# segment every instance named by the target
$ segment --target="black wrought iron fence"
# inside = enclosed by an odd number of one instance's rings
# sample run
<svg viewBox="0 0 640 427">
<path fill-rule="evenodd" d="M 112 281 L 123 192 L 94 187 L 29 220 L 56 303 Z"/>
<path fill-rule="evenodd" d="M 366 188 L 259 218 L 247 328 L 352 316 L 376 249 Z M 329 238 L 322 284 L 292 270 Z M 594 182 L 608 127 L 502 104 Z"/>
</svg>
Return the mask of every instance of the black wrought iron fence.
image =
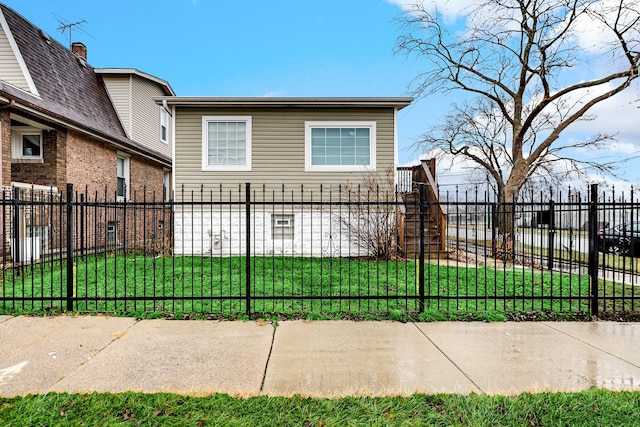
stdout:
<svg viewBox="0 0 640 427">
<path fill-rule="evenodd" d="M 156 194 L 133 194 L 129 201 L 112 200 L 106 190 L 102 195 L 74 191 L 71 185 L 62 193 L 15 189 L 4 193 L 2 200 L 2 280 L 0 284 L 0 311 L 6 313 L 30 312 L 43 310 L 178 315 L 242 316 L 260 313 L 312 316 L 339 315 L 399 317 L 408 313 L 429 318 L 451 313 L 488 316 L 509 313 L 580 313 L 595 314 L 639 311 L 640 207 L 633 194 L 622 197 L 598 195 L 595 186 L 590 195 L 560 194 L 552 201 L 548 194 L 524 197 L 517 203 L 499 204 L 486 195 L 462 193 L 439 201 L 430 199 L 420 186 L 404 191 L 378 186 L 340 186 L 333 188 L 242 186 L 179 190 L 171 202 Z"/>
</svg>

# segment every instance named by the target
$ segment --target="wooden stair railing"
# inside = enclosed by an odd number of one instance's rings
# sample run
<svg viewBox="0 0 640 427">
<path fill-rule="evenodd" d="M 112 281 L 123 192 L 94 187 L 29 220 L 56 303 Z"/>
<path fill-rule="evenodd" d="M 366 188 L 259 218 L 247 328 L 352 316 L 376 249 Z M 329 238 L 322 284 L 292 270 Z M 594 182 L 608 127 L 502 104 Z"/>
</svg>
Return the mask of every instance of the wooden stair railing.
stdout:
<svg viewBox="0 0 640 427">
<path fill-rule="evenodd" d="M 419 236 L 414 236 L 416 227 L 405 227 L 406 223 L 418 221 L 416 209 L 418 194 L 416 190 L 417 184 L 423 184 L 425 189 L 424 197 L 428 201 L 439 201 L 435 178 L 435 159 L 421 160 L 421 164 L 413 167 L 411 178 L 414 191 L 410 192 L 403 192 L 398 194 L 398 200 L 403 202 L 400 209 L 400 242 L 406 253 L 416 253 L 416 247 L 419 251 Z M 441 204 L 429 204 L 424 220 L 426 236 L 425 247 L 425 252 L 431 257 L 439 257 L 446 253 L 446 214 Z"/>
</svg>

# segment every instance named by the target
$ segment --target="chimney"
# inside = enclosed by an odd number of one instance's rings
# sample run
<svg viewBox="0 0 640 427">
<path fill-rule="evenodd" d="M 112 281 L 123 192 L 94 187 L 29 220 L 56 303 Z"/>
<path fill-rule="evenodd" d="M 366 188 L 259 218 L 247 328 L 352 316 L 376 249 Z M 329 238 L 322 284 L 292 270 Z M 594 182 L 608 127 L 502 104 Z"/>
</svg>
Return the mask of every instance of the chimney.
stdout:
<svg viewBox="0 0 640 427">
<path fill-rule="evenodd" d="M 86 62 L 87 60 L 87 49 L 85 45 L 81 42 L 73 42 L 71 47 L 72 53 Z"/>
</svg>

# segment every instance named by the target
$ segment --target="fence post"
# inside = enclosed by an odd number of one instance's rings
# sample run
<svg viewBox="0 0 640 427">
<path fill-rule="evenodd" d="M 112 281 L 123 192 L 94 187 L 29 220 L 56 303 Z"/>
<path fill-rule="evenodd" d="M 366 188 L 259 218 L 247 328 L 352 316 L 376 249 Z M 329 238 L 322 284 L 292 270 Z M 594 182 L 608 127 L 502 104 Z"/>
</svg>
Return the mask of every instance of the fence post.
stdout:
<svg viewBox="0 0 640 427">
<path fill-rule="evenodd" d="M 491 204 L 491 251 L 492 257 L 496 258 L 498 254 L 497 253 L 497 232 L 498 216 L 499 204 L 495 202 Z"/>
<path fill-rule="evenodd" d="M 425 223 L 424 219 L 425 211 L 425 184 L 420 184 L 419 187 L 419 241 L 420 245 L 419 252 L 419 278 L 418 276 L 419 284 L 419 311 L 424 313 L 425 303 L 425 231 Z"/>
<path fill-rule="evenodd" d="M 251 209 L 250 183 L 246 183 L 245 192 L 245 217 L 246 215 L 245 223 L 246 227 L 245 232 L 246 236 L 245 245 L 246 243 L 245 260 L 245 266 L 246 290 L 245 288 L 246 309 L 247 315 L 251 315 L 251 219 L 250 221 Z"/>
<path fill-rule="evenodd" d="M 592 316 L 597 316 L 599 311 L 598 302 L 599 291 L 598 286 L 598 263 L 597 234 L 597 224 L 598 220 L 597 209 L 598 184 L 592 184 L 591 187 L 589 209 L 589 219 L 588 217 L 589 231 L 588 235 L 589 243 L 589 247 L 588 268 L 590 280 L 590 306 Z"/>
<path fill-rule="evenodd" d="M 79 196 L 80 206 L 80 245 L 80 257 L 84 259 L 85 253 L 85 230 L 86 226 L 85 221 L 85 200 L 84 198 L 85 196 L 82 192 Z"/>
<path fill-rule="evenodd" d="M 550 200 L 549 205 L 549 217 L 548 244 L 548 269 L 551 270 L 554 268 L 554 251 L 555 235 L 556 231 L 555 226 L 555 204 L 553 200 Z"/>
<path fill-rule="evenodd" d="M 73 311 L 74 276 L 73 253 L 74 250 L 73 245 L 73 183 L 67 183 L 66 192 L 66 200 L 67 218 L 66 231 L 67 229 L 66 238 L 67 242 L 66 249 L 66 280 L 67 296 L 66 300 L 67 306 L 67 311 Z"/>
</svg>

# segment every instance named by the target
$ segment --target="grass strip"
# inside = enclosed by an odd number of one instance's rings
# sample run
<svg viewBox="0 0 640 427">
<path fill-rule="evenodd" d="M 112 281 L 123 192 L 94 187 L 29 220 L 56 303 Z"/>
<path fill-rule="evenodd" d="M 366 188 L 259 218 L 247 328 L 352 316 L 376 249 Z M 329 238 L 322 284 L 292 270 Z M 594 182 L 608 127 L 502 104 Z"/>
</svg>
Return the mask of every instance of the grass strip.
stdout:
<svg viewBox="0 0 640 427">
<path fill-rule="evenodd" d="M 640 392 L 616 392 L 599 389 L 590 390 L 572 393 L 527 393 L 516 396 L 464 395 L 448 394 L 428 395 L 418 394 L 407 397 L 352 397 L 335 399 L 295 397 L 266 397 L 235 398 L 224 394 L 218 394 L 208 397 L 190 397 L 164 393 L 160 394 L 123 393 L 61 394 L 54 393 L 12 398 L 0 398 L 0 426 L 179 426 L 287 426 L 291 425 L 324 427 L 335 426 L 411 426 L 436 425 L 475 426 L 616 426 L 637 425 L 640 415 Z"/>
<path fill-rule="evenodd" d="M 153 258 L 102 255 L 78 260 L 74 267 L 75 310 L 79 312 L 126 314 L 144 317 L 170 314 L 174 317 L 201 315 L 236 318 L 246 314 L 247 277 L 244 258 L 179 257 Z M 318 319 L 346 314 L 360 316 L 388 313 L 390 318 L 400 318 L 403 313 L 418 313 L 419 307 L 416 261 L 374 261 L 338 258 L 276 257 L 251 257 L 250 282 L 251 312 Z M 426 263 L 425 268 L 425 310 L 434 313 L 483 313 L 491 317 L 496 313 L 589 313 L 590 280 L 584 275 L 519 267 L 495 268 L 487 266 L 441 265 Z M 0 313 L 11 314 L 58 312 L 65 307 L 66 285 L 66 265 L 62 262 L 25 267 L 19 272 L 6 270 L 0 285 Z M 640 304 L 632 304 L 638 292 L 631 286 L 601 282 L 602 296 L 624 295 L 626 299 L 613 300 L 615 304 L 604 302 L 600 311 L 633 311 L 640 308 Z"/>
</svg>

